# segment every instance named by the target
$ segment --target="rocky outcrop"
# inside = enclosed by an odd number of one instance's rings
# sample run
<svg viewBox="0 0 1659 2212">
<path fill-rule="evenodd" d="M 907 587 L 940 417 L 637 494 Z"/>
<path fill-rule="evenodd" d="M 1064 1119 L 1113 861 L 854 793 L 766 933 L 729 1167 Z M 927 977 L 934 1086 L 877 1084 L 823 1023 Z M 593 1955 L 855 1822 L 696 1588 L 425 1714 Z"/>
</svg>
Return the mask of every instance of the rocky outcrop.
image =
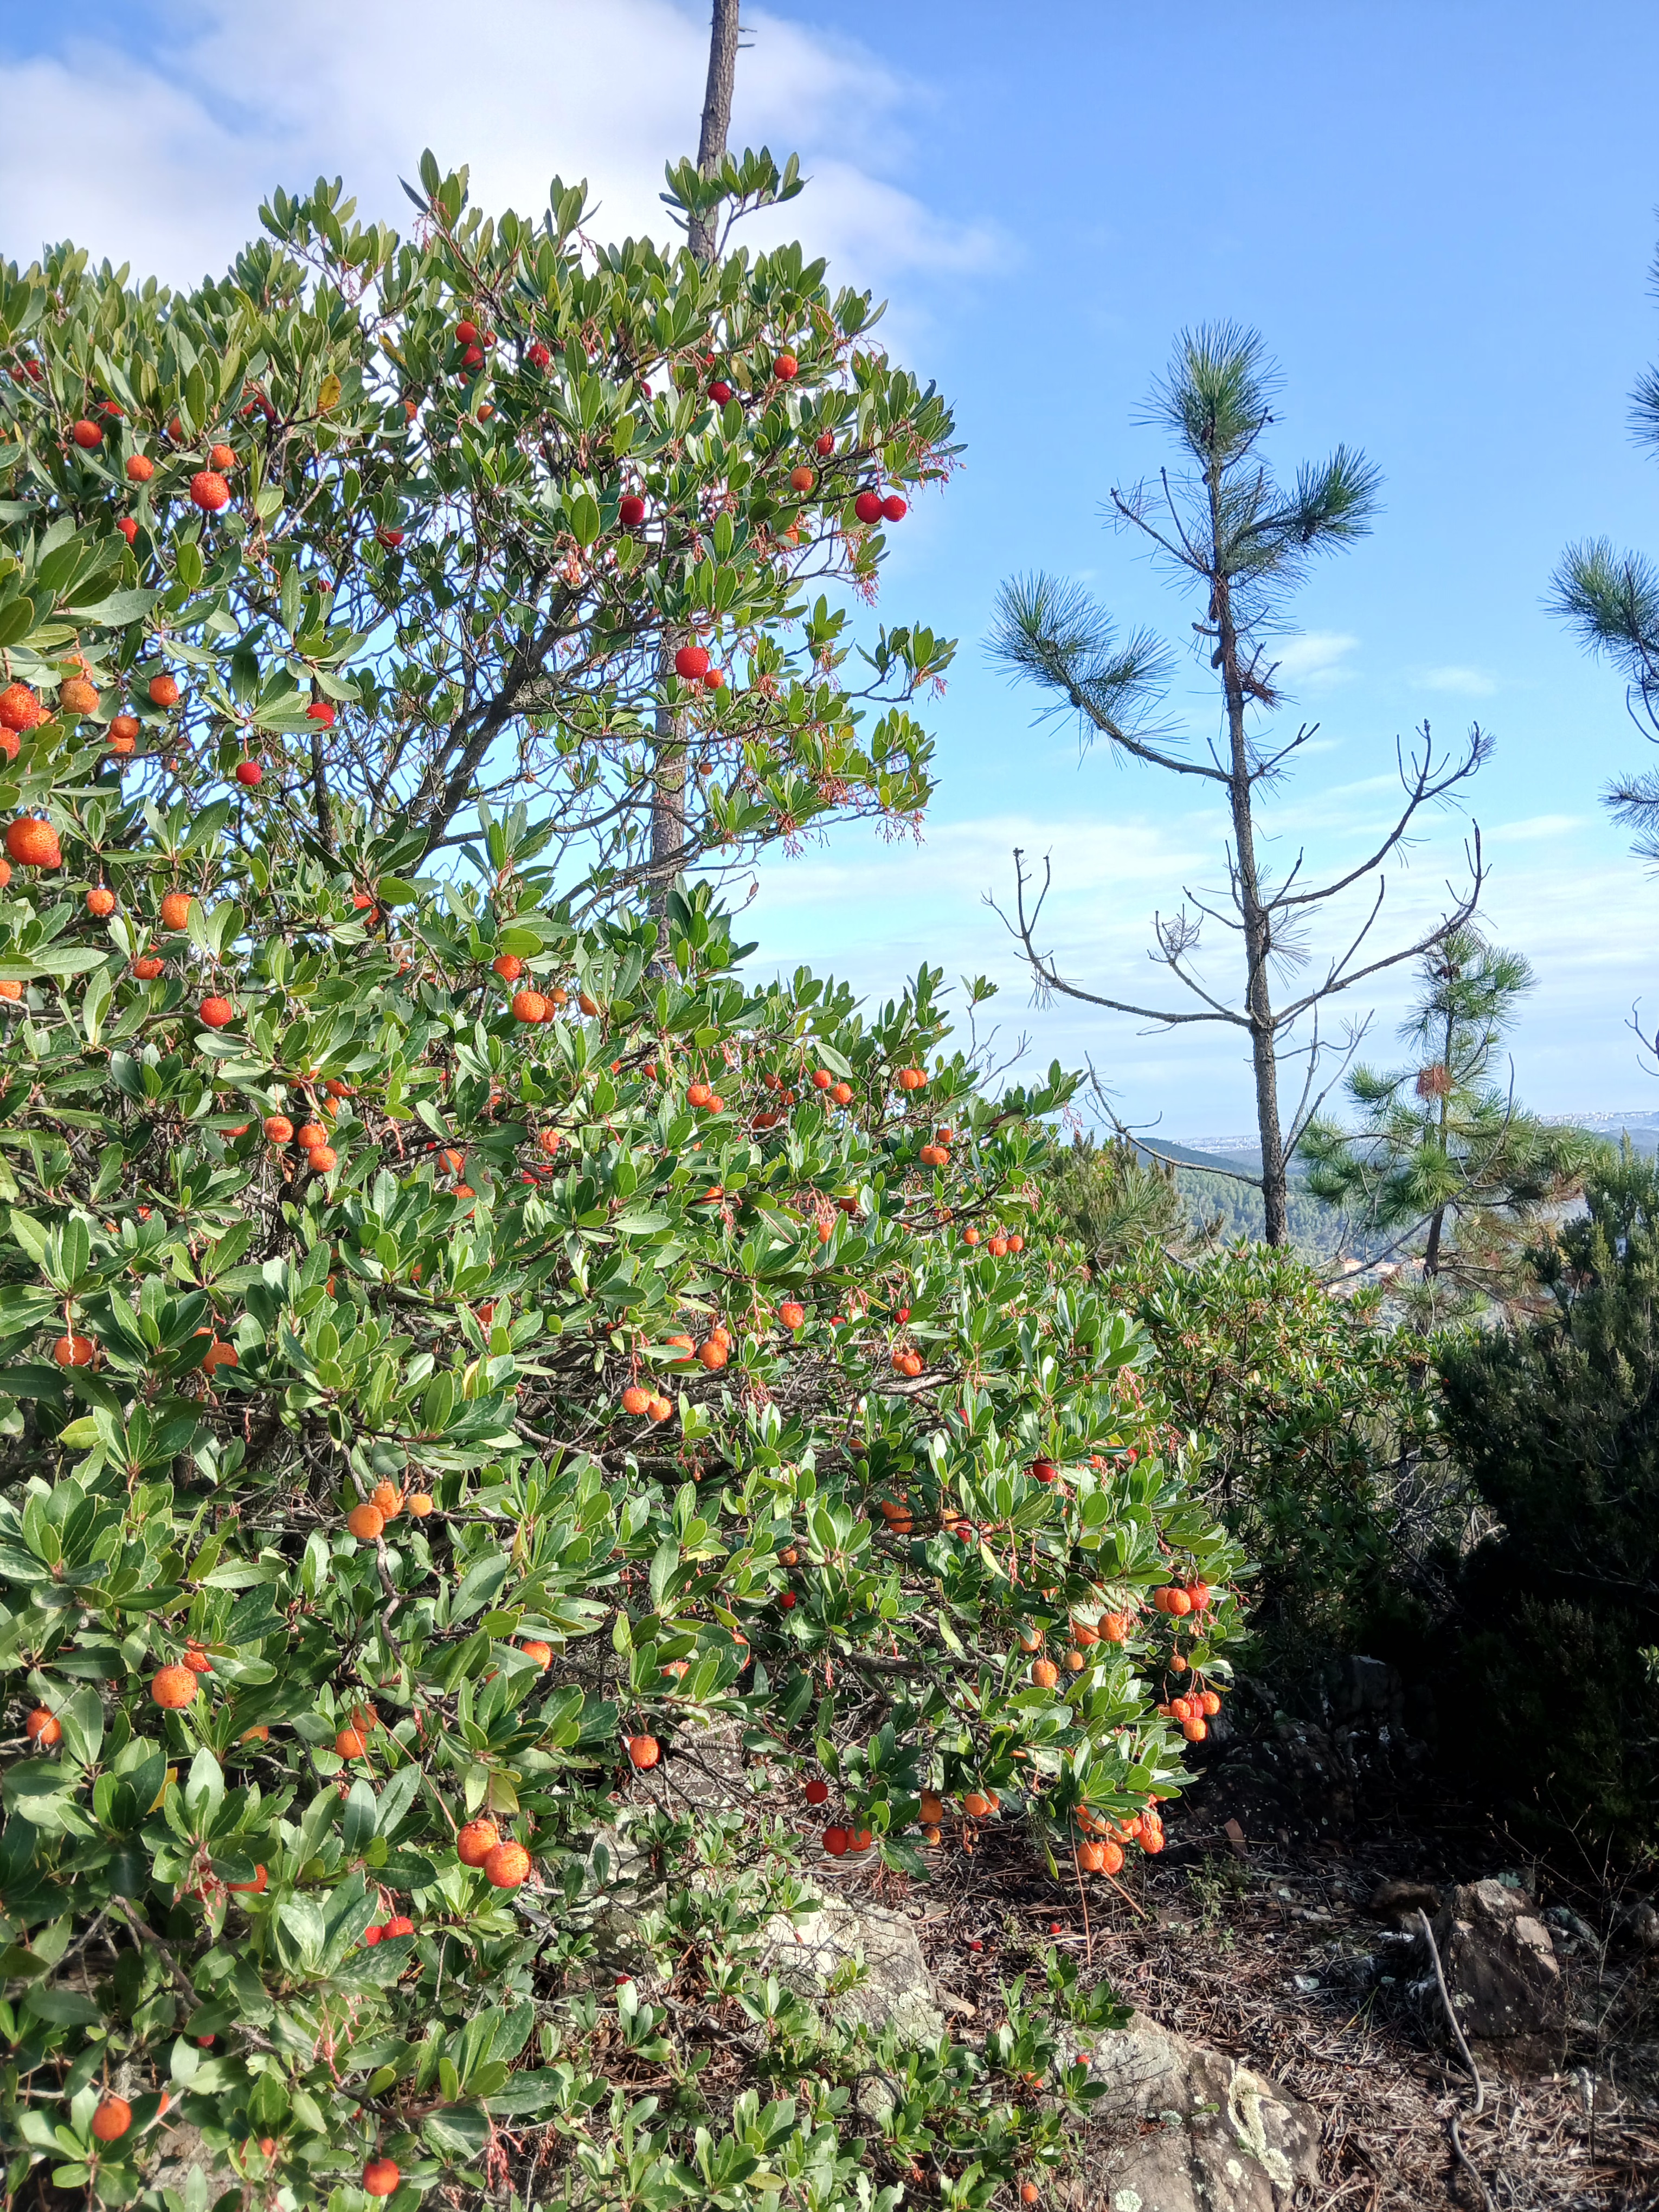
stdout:
<svg viewBox="0 0 1659 2212">
<path fill-rule="evenodd" d="M 802 1995 L 830 2000 L 836 2012 L 877 2028 L 895 2027 L 904 2044 L 932 2043 L 945 2031 L 945 2015 L 939 2008 L 914 1923 L 897 1914 L 861 1903 L 857 1906 L 810 1883 L 806 1893 L 812 1909 L 797 1920 L 776 1915 L 764 1930 L 763 1966 Z M 856 1965 L 863 1970 L 855 1977 L 848 1971 Z"/>
<path fill-rule="evenodd" d="M 1497 1879 L 1486 1879 L 1448 1891 L 1433 1927 L 1449 1991 L 1465 2033 L 1478 2038 L 1508 2038 L 1540 2033 L 1553 2021 L 1560 1998 L 1561 1972 L 1549 1931 L 1524 1891 Z"/>
<path fill-rule="evenodd" d="M 1125 2030 L 1102 2035 L 1093 2050 L 1091 2073 L 1108 2091 L 1092 2107 L 1098 2118 L 1114 2124 L 1115 2140 L 1105 2157 L 1098 2203 L 1111 2212 L 1286 2212 L 1299 2183 L 1317 2184 L 1317 2122 L 1310 2108 L 1279 2084 L 1221 2054 L 1194 2045 L 1136 2012 Z"/>
</svg>

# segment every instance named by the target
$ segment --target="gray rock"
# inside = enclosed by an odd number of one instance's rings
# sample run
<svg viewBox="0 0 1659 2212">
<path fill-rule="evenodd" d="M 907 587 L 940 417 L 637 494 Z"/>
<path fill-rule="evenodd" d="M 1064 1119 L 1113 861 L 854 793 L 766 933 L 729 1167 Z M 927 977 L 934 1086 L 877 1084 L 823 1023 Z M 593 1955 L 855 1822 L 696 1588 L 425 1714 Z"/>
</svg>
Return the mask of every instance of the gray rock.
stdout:
<svg viewBox="0 0 1659 2212">
<path fill-rule="evenodd" d="M 242 2189 L 241 2179 L 221 2161 L 222 2154 L 207 2148 L 198 2128 L 184 2124 L 169 2126 L 164 2118 L 159 2130 L 162 2155 L 161 2162 L 148 2177 L 148 2185 L 154 2190 L 179 2191 L 188 2212 L 203 2212 L 227 2191 Z"/>
<path fill-rule="evenodd" d="M 1346 1655 L 1327 1664 L 1323 1684 L 1332 1713 L 1339 1721 L 1381 1721 L 1403 1724 L 1405 1710 L 1404 1680 L 1392 1665 L 1362 1655 Z"/>
<path fill-rule="evenodd" d="M 1524 1892 L 1494 1878 L 1450 1890 L 1433 1925 L 1448 1988 L 1466 2035 L 1495 2039 L 1540 2033 L 1550 2025 L 1559 2004 L 1561 1977 L 1551 1934 Z"/>
<path fill-rule="evenodd" d="M 1093 2108 L 1098 2118 L 1138 2131 L 1118 2141 L 1107 2156 L 1102 2204 L 1111 2212 L 1286 2212 L 1300 2184 L 1317 2185 L 1318 2123 L 1310 2108 L 1277 2082 L 1160 2027 L 1138 2012 L 1125 2029 L 1102 2036 L 1092 2051 L 1091 2076 L 1107 2084 L 1108 2093 Z"/>
<path fill-rule="evenodd" d="M 823 2000 L 834 1979 L 854 1962 L 866 1970 L 855 1984 L 830 1998 L 834 2009 L 844 2018 L 860 2020 L 874 2028 L 896 2027 L 906 2044 L 924 2045 L 938 2039 L 945 2026 L 914 1924 L 902 1917 L 877 1907 L 854 1904 L 809 1883 L 805 1886 L 812 1909 L 799 1921 L 775 1915 L 763 1931 L 761 1966 L 800 1994 Z"/>
</svg>

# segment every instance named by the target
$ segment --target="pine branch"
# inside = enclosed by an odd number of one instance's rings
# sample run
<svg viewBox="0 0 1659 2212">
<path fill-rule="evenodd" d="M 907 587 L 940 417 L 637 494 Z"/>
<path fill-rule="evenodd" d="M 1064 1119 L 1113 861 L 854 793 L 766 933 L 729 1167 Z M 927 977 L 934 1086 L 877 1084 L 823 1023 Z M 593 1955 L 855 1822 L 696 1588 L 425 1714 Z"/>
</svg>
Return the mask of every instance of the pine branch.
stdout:
<svg viewBox="0 0 1659 2212">
<path fill-rule="evenodd" d="M 1039 573 L 1008 582 L 1000 589 L 988 652 L 1015 678 L 1031 680 L 1059 698 L 1048 713 L 1072 707 L 1087 725 L 1134 757 L 1175 772 L 1224 781 L 1218 770 L 1163 752 L 1147 741 L 1170 732 L 1148 718 L 1147 709 L 1164 697 L 1171 667 L 1168 648 L 1151 631 L 1137 630 L 1121 643 L 1109 616 L 1079 586 Z"/>
<path fill-rule="evenodd" d="M 1554 575 L 1547 604 L 1575 632 L 1588 652 L 1612 661 L 1639 690 L 1644 701 L 1659 696 L 1659 573 L 1643 555 L 1616 553 L 1609 541 L 1602 538 L 1569 548 Z"/>
</svg>

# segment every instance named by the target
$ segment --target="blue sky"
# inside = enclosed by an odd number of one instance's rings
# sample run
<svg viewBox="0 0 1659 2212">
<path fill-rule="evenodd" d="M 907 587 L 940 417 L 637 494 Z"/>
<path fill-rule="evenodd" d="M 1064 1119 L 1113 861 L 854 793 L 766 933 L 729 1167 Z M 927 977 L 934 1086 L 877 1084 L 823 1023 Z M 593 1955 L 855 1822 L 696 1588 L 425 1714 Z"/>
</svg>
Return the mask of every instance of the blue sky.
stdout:
<svg viewBox="0 0 1659 2212">
<path fill-rule="evenodd" d="M 1006 1033 L 1029 1031 L 1039 1057 L 1093 1058 L 1130 1115 L 1190 1139 L 1250 1127 L 1249 1075 L 1231 1036 L 1144 1037 L 1122 1017 L 1035 1008 L 985 893 L 1007 894 L 1013 843 L 1055 859 L 1053 939 L 1066 971 L 1107 991 L 1144 993 L 1152 910 L 1220 876 L 1221 830 L 1164 779 L 1079 750 L 986 665 L 981 643 L 998 581 L 1036 564 L 1084 578 L 1119 615 L 1184 636 L 1191 611 L 1101 520 L 1109 491 L 1165 457 L 1135 412 L 1182 324 L 1231 314 L 1262 329 L 1285 375 L 1276 454 L 1290 465 L 1348 440 L 1382 469 L 1384 511 L 1370 539 L 1315 574 L 1283 652 L 1296 713 L 1321 723 L 1320 746 L 1274 805 L 1275 851 L 1340 865 L 1386 809 L 1395 740 L 1426 717 L 1450 740 L 1477 717 L 1498 743 L 1471 804 L 1488 843 L 1490 927 L 1534 959 L 1540 982 L 1515 1048 L 1519 1092 L 1545 1111 L 1659 1104 L 1623 1024 L 1634 998 L 1659 1022 L 1658 890 L 1598 809 L 1600 784 L 1644 751 L 1612 673 L 1587 664 L 1542 605 L 1552 567 L 1570 538 L 1597 532 L 1659 553 L 1659 472 L 1627 440 L 1627 391 L 1659 343 L 1647 272 L 1659 235 L 1650 93 L 1659 75 L 1659 15 L 1645 5 L 1429 4 L 1051 5 L 1016 16 L 988 3 L 775 3 L 748 10 L 733 136 L 800 149 L 813 182 L 788 226 L 890 299 L 889 346 L 953 398 L 966 450 L 963 471 L 896 532 L 882 613 L 956 633 L 962 650 L 936 725 L 942 786 L 921 846 L 884 846 L 855 831 L 763 870 L 750 931 L 779 961 L 810 960 L 878 992 L 924 958 L 997 976 Z M 553 171 L 592 179 L 606 229 L 655 228 L 661 161 L 694 143 L 704 10 L 670 0 L 505 0 L 469 15 L 421 0 L 293 0 L 281 29 L 231 0 L 183 7 L 83 6 L 62 17 L 0 0 L 0 58 L 11 92 L 0 157 L 0 252 L 27 258 L 49 233 L 178 279 L 223 263 L 270 185 L 343 172 L 368 209 L 399 221 L 397 182 L 429 142 L 445 161 L 471 159 L 482 199 L 536 206 Z M 1389 897 L 1408 927 L 1461 869 L 1464 821 L 1440 817 Z M 1185 663 L 1174 702 L 1200 738 L 1214 723 L 1202 671 Z M 1398 993 L 1376 1000 L 1381 1030 L 1398 1014 Z"/>
</svg>

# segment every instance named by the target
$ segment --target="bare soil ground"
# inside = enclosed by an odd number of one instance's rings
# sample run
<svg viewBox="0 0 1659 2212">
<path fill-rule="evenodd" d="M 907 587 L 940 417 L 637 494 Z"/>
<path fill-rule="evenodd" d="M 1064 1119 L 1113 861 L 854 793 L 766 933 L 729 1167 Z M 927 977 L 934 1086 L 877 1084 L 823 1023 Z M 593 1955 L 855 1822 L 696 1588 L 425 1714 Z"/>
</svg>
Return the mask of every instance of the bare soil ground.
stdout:
<svg viewBox="0 0 1659 2212">
<path fill-rule="evenodd" d="M 1364 1761 L 1353 1744 L 1301 1729 L 1295 1759 L 1325 1771 L 1316 1812 L 1291 1812 L 1249 1786 L 1263 1762 L 1223 1754 L 1188 1805 L 1171 1815 L 1165 1855 L 1127 1867 L 1121 1887 L 1050 1881 L 1018 1828 L 983 1830 L 973 1856 L 946 1852 L 934 1881 L 903 1899 L 923 1911 L 923 1942 L 939 1985 L 975 2006 L 978 2026 L 995 2022 L 999 1988 L 1055 1942 L 1154 2021 L 1279 2079 L 1322 2118 L 1322 2189 L 1306 2203 L 1358 2212 L 1419 2212 L 1447 2205 L 1509 2212 L 1650 2212 L 1659 2206 L 1659 1948 L 1644 1948 L 1632 1923 L 1633 1892 L 1589 1875 L 1577 1883 L 1522 1860 L 1512 1839 L 1467 1825 L 1414 1783 L 1385 1811 L 1388 1788 L 1345 1792 Z M 1408 1937 L 1369 1908 L 1384 1880 L 1446 1885 L 1503 1871 L 1522 1875 L 1547 1916 L 1564 1972 L 1560 2026 L 1548 2039 L 1476 2044 L 1482 2108 L 1449 2033 L 1439 1997 Z M 1069 2193 L 1077 2212 L 1103 2205 L 1086 2140 Z M 1453 2153 L 1455 2121 L 1468 2164 Z M 1249 1811 L 1255 1834 L 1229 1808 Z"/>
</svg>

